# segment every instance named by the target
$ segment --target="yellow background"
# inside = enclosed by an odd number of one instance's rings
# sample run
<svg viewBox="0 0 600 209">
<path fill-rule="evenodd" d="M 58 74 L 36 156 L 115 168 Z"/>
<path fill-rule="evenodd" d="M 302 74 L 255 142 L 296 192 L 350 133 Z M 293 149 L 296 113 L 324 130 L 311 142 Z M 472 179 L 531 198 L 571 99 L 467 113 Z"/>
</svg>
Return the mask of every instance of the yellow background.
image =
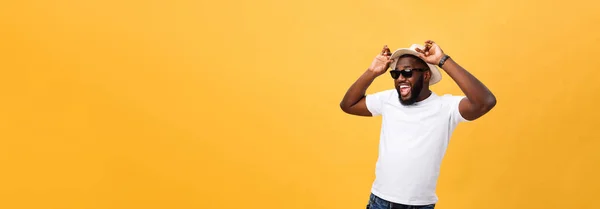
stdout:
<svg viewBox="0 0 600 209">
<path fill-rule="evenodd" d="M 247 1 L 70 1 L 5 1 L 0 8 L 0 162 L 0 208 L 72 209 L 191 208 L 278 208 L 295 209 L 318 208 L 365 208 L 374 174 L 380 119 L 350 116 L 343 113 L 338 105 L 348 87 L 361 75 L 385 43 L 393 49 L 432 39 L 491 89 L 499 99 L 496 108 L 476 122 L 460 125 L 455 132 L 443 163 L 437 192 L 441 199 L 436 208 L 598 208 L 597 196 L 600 192 L 598 110 L 600 25 L 599 4 L 593 1 L 473 1 L 328 1 L 306 0 L 282 1 L 269 0 Z M 462 93 L 445 72 L 443 81 L 432 88 L 438 93 Z M 392 80 L 385 75 L 374 82 L 368 93 L 392 88 Z"/>
</svg>

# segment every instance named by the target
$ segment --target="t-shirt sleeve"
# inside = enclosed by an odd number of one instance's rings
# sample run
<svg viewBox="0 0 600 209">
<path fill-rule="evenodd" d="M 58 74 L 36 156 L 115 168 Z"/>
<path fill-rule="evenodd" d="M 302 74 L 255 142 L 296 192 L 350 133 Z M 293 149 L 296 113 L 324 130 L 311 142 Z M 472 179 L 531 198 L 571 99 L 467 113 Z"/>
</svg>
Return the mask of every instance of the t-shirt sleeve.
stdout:
<svg viewBox="0 0 600 209">
<path fill-rule="evenodd" d="M 382 114 L 382 112 L 384 101 L 387 97 L 386 96 L 388 95 L 388 91 L 382 91 L 372 94 L 368 94 L 365 99 L 366 106 L 369 111 L 371 112 L 372 116 L 378 116 Z"/>
<path fill-rule="evenodd" d="M 461 114 L 459 110 L 459 105 L 462 99 L 466 97 L 464 96 L 450 96 L 452 95 L 448 96 L 448 100 L 450 109 L 450 118 L 452 122 L 456 123 L 465 122 L 469 122 L 469 120 L 465 119 Z"/>
</svg>

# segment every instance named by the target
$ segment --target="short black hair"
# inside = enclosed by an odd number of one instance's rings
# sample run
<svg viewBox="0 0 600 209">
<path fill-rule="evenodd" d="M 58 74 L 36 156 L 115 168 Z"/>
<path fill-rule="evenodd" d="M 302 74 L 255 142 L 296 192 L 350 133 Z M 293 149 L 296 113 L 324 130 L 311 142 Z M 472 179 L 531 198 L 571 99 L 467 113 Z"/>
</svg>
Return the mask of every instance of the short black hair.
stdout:
<svg viewBox="0 0 600 209">
<path fill-rule="evenodd" d="M 399 60 L 402 58 L 407 57 L 411 57 L 416 59 L 417 61 L 425 66 L 426 66 L 427 70 L 431 70 L 429 69 L 429 65 L 423 60 L 417 56 L 410 54 L 405 54 L 398 57 L 398 61 Z M 396 67 L 395 65 L 394 68 Z"/>
</svg>

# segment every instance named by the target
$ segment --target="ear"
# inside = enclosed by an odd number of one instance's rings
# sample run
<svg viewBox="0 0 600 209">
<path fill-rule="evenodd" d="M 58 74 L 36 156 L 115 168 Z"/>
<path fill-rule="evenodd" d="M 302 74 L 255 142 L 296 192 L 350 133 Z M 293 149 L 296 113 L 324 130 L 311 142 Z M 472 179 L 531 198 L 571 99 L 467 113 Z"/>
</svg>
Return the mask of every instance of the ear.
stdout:
<svg viewBox="0 0 600 209">
<path fill-rule="evenodd" d="M 424 81 L 427 83 L 429 83 L 429 81 L 431 77 L 431 70 L 427 71 L 425 71 L 424 74 Z"/>
</svg>

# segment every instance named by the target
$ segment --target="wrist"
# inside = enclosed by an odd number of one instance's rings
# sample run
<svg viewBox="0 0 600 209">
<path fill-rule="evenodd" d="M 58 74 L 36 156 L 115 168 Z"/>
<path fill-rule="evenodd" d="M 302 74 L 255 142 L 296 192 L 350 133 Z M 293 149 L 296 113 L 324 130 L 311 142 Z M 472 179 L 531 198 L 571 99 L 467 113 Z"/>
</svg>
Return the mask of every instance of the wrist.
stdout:
<svg viewBox="0 0 600 209">
<path fill-rule="evenodd" d="M 442 66 L 441 69 L 443 69 L 445 71 L 449 70 L 450 68 L 451 70 L 451 66 L 456 65 L 456 62 L 450 57 L 449 57 Z"/>
<path fill-rule="evenodd" d="M 378 73 L 369 68 L 369 70 L 368 68 L 364 74 L 366 76 L 370 78 L 374 78 L 373 79 L 377 77 L 383 73 Z"/>
<path fill-rule="evenodd" d="M 436 64 L 437 66 L 443 69 L 445 64 L 450 60 L 451 60 L 451 57 L 449 55 L 445 54 L 444 54 Z"/>
</svg>

